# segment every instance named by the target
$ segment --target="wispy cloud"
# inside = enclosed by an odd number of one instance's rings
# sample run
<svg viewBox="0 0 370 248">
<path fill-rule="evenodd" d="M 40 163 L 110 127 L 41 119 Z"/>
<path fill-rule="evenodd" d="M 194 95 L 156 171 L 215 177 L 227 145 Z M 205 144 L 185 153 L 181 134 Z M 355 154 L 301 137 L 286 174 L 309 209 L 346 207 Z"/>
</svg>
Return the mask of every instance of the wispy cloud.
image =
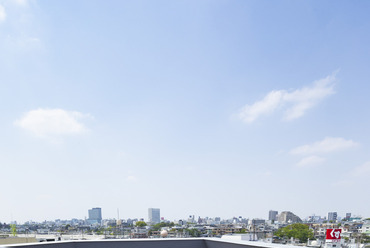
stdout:
<svg viewBox="0 0 370 248">
<path fill-rule="evenodd" d="M 3 7 L 0 3 L 0 23 L 4 21 L 5 21 L 6 17 L 6 12 L 4 6 Z"/>
<path fill-rule="evenodd" d="M 0 52 L 3 57 L 9 56 L 11 60 L 13 55 L 12 55 L 14 51 L 18 51 L 23 52 L 27 51 L 42 52 L 44 47 L 42 40 L 42 25 L 36 21 L 38 17 L 34 11 L 32 1 L 24 0 L 12 0 L 6 1 L 4 5 L 1 5 L 2 0 L 0 0 L 0 25 L 6 27 L 0 30 Z"/>
<path fill-rule="evenodd" d="M 28 131 L 34 135 L 38 137 L 45 138 L 51 138 L 60 137 L 64 135 L 77 135 L 82 134 L 87 132 L 88 130 L 85 126 L 81 121 L 81 120 L 92 116 L 75 111 L 68 111 L 61 109 L 41 109 L 32 110 L 26 113 L 19 119 L 14 122 L 15 125 L 19 127 Z"/>
<path fill-rule="evenodd" d="M 364 182 L 368 182 L 368 178 L 370 177 L 370 161 L 368 161 L 364 163 L 363 164 L 353 168 L 346 173 L 345 175 L 345 179 L 338 181 L 333 183 L 332 187 L 347 187 L 345 188 L 352 187 L 359 187 L 358 183 Z"/>
<path fill-rule="evenodd" d="M 239 118 L 247 123 L 251 123 L 258 119 L 261 116 L 270 114 L 277 110 L 282 109 L 283 111 L 283 120 L 292 120 L 300 117 L 304 115 L 306 111 L 318 104 L 321 100 L 335 93 L 334 88 L 335 76 L 337 72 L 332 74 L 319 80 L 313 82 L 312 86 L 299 89 L 290 92 L 286 90 L 271 91 L 261 100 L 249 105 L 245 105 L 239 113 Z"/>
<path fill-rule="evenodd" d="M 298 167 L 312 167 L 317 166 L 323 164 L 326 160 L 326 158 L 317 155 L 327 154 L 335 152 L 343 151 L 351 149 L 358 146 L 360 144 L 352 140 L 347 140 L 343 138 L 339 137 L 325 137 L 323 140 L 308 144 L 296 147 L 289 152 L 290 154 L 295 155 L 302 156 L 301 160 L 295 165 Z"/>
<path fill-rule="evenodd" d="M 318 156 L 313 155 L 311 156 L 305 157 L 299 161 L 296 165 L 299 167 L 311 167 L 319 165 L 323 163 L 326 159 Z"/>
<path fill-rule="evenodd" d="M 339 137 L 335 138 L 336 137 L 327 137 L 320 141 L 314 143 L 301 146 L 295 148 L 290 151 L 291 154 L 301 155 L 314 154 L 321 154 L 334 152 L 346 150 L 353 148 L 359 145 L 359 144 L 351 140 L 347 140 L 343 138 Z"/>
<path fill-rule="evenodd" d="M 367 162 L 361 165 L 354 168 L 351 173 L 353 176 L 358 177 L 364 176 L 366 177 L 370 176 L 370 161 L 368 162 Z"/>
<path fill-rule="evenodd" d="M 276 110 L 283 102 L 283 97 L 285 93 L 284 91 L 273 91 L 269 93 L 260 101 L 256 102 L 253 104 L 244 106 L 240 113 L 239 114 L 240 119 L 247 123 L 250 123 L 254 121 L 258 118 L 263 115 L 269 114 Z"/>
</svg>

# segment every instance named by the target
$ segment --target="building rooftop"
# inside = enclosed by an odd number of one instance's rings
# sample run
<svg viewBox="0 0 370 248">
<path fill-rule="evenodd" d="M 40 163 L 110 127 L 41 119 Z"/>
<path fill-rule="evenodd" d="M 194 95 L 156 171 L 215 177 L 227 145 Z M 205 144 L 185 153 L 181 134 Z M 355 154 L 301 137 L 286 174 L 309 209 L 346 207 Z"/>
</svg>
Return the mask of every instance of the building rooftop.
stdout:
<svg viewBox="0 0 370 248">
<path fill-rule="evenodd" d="M 296 248 L 296 246 L 285 245 L 250 241 L 232 240 L 228 240 L 217 238 L 178 238 L 174 239 L 170 238 L 163 238 L 159 239 L 126 239 L 122 240 L 118 239 L 110 240 L 83 240 L 65 241 L 47 242 L 23 244 L 7 245 L 0 246 L 0 248 L 13 247 L 22 248 L 20 247 L 29 248 Z"/>
</svg>

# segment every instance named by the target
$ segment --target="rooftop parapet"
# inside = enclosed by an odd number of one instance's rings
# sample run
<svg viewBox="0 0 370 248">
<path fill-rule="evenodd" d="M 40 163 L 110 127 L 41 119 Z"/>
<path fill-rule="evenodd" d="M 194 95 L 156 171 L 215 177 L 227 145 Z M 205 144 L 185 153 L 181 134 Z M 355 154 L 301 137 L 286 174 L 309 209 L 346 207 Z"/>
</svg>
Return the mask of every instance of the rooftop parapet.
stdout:
<svg viewBox="0 0 370 248">
<path fill-rule="evenodd" d="M 170 238 L 164 239 L 125 239 L 121 240 L 117 239 L 113 240 L 83 240 L 65 241 L 47 242 L 23 244 L 7 245 L 0 246 L 0 248 L 297 248 L 297 246 L 286 245 L 249 241 L 244 241 L 228 240 L 217 238 L 178 238 L 174 239 Z"/>
</svg>

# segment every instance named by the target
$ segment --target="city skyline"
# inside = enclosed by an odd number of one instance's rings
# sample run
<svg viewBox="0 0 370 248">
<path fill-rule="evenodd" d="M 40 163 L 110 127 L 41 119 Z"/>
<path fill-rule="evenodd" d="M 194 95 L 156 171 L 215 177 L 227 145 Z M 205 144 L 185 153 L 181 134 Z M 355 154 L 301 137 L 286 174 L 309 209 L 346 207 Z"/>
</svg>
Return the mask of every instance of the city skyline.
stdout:
<svg viewBox="0 0 370 248">
<path fill-rule="evenodd" d="M 182 0 L 178 1 L 118 1 L 80 0 L 76 1 L 0 0 L 0 162 L 3 188 L 0 192 L 0 218 L 2 222 L 69 218 L 87 215 L 87 209 L 98 205 L 103 211 L 103 216 L 115 218 L 118 208 L 122 219 L 126 216 L 146 217 L 150 206 L 159 207 L 164 218 L 173 219 L 189 215 L 230 217 L 240 215 L 246 218 L 267 218 L 268 210 L 289 211 L 303 218 L 315 214 L 323 216 L 335 211 L 343 218 L 347 212 L 370 217 L 370 198 L 363 194 L 370 186 L 370 116 L 369 112 L 370 68 L 370 1 L 306 2 L 290 0 L 272 2 L 263 0 L 209 1 Z"/>
<path fill-rule="evenodd" d="M 214 219 L 229 220 L 235 218 L 241 218 L 250 220 L 254 219 L 273 220 L 269 217 L 275 216 L 274 220 L 277 221 L 280 214 L 290 212 L 292 211 L 287 210 L 279 211 L 273 210 L 269 210 L 265 217 L 245 216 L 238 215 L 232 216 L 211 216 L 207 215 L 203 216 L 193 214 L 189 215 L 183 214 L 183 217 L 178 217 L 171 219 L 165 217 L 160 214 L 160 208 L 147 208 L 147 216 L 126 216 L 122 217 L 118 216 L 119 209 L 117 209 L 117 216 L 108 216 L 106 217 L 102 215 L 102 208 L 98 207 L 91 208 L 93 209 L 88 209 L 88 214 L 83 217 L 79 216 L 70 217 L 65 219 L 58 218 L 54 219 L 33 220 L 31 219 L 24 221 L 20 222 L 14 219 L 8 223 L 18 222 L 16 223 L 37 222 L 41 223 L 45 221 L 66 220 L 74 220 L 72 219 L 84 220 L 91 224 L 100 224 L 102 220 L 113 220 L 111 219 L 120 220 L 134 220 L 132 219 L 143 220 L 152 224 L 156 224 L 162 221 L 180 221 L 178 220 L 188 221 L 190 217 L 194 218 L 194 222 L 199 218 L 209 218 Z M 339 222 L 343 220 L 342 219 L 351 217 L 356 218 L 361 218 L 365 219 L 370 217 L 366 216 L 362 216 L 361 214 L 345 213 L 329 212 L 323 215 L 312 214 L 305 216 L 298 216 L 302 220 L 307 220 L 311 217 L 319 217 L 328 221 L 334 220 Z M 155 219 L 155 222 L 151 221 L 151 212 Z M 335 219 L 332 219 L 333 214 L 336 216 Z"/>
</svg>

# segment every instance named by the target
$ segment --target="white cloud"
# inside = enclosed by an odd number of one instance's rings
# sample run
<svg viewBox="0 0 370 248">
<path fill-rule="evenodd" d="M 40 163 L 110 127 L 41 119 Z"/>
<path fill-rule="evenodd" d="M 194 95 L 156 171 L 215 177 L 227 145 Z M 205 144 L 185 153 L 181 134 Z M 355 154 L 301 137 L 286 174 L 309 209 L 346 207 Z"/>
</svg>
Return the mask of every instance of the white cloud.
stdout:
<svg viewBox="0 0 370 248">
<path fill-rule="evenodd" d="M 301 117 L 305 111 L 311 108 L 317 104 L 320 100 L 330 95 L 334 94 L 334 90 L 335 72 L 331 75 L 327 76 L 327 77 L 314 82 L 312 87 L 305 87 L 303 88 L 284 95 L 284 101 L 293 104 L 285 112 L 285 119 L 289 120 Z"/>
<path fill-rule="evenodd" d="M 312 167 L 323 163 L 326 159 L 318 156 L 312 155 L 314 156 L 309 156 L 304 158 L 300 160 L 297 164 L 298 167 Z"/>
<path fill-rule="evenodd" d="M 5 21 L 6 17 L 6 14 L 5 9 L 0 3 L 0 23 L 4 21 Z"/>
<path fill-rule="evenodd" d="M 249 123 L 253 122 L 261 116 L 271 113 L 280 108 L 284 109 L 283 119 L 288 120 L 292 120 L 300 117 L 304 115 L 306 111 L 315 106 L 321 100 L 330 95 L 334 94 L 334 86 L 336 71 L 333 74 L 314 82 L 312 86 L 303 88 L 290 92 L 285 90 L 271 91 L 261 100 L 249 105 L 243 107 L 239 114 L 239 118 L 243 120 L 244 122 Z"/>
<path fill-rule="evenodd" d="M 362 165 L 355 168 L 354 169 L 351 173 L 352 175 L 357 177 L 366 176 L 370 176 L 370 161 L 368 162 L 367 162 Z"/>
<path fill-rule="evenodd" d="M 268 114 L 272 112 L 278 108 L 282 103 L 283 95 L 284 95 L 284 91 L 273 91 L 269 93 L 260 101 L 256 102 L 253 104 L 244 106 L 239 115 L 240 118 L 245 122 L 250 123 L 254 121 L 259 117 L 262 115 Z"/>
<path fill-rule="evenodd" d="M 359 144 L 351 140 L 347 140 L 343 138 L 327 137 L 320 141 L 311 144 L 300 146 L 295 148 L 290 151 L 291 154 L 305 155 L 310 154 L 315 154 L 319 153 L 320 154 L 334 152 L 350 149 L 359 145 Z"/>
<path fill-rule="evenodd" d="M 32 1 L 24 0 L 9 0 L 5 1 L 5 4 L 1 5 L 4 1 L 0 0 L 0 26 L 2 27 L 2 22 L 6 19 L 7 28 L 0 30 L 0 41 L 2 41 L 0 45 L 0 53 L 4 58 L 8 55 L 10 60 L 14 59 L 13 52 L 26 52 L 27 56 L 32 55 L 27 52 L 43 52 L 44 50 L 43 37 L 42 33 L 43 28 L 40 22 L 36 22 L 39 16 L 35 15 L 34 8 L 30 8 Z M 42 54 L 38 54 L 39 58 Z"/>
<path fill-rule="evenodd" d="M 61 109 L 43 109 L 39 108 L 41 109 L 32 110 L 26 113 L 18 120 L 14 122 L 15 125 L 24 129 L 30 132 L 34 135 L 38 137 L 49 138 L 59 137 L 65 135 L 76 135 L 86 133 L 88 130 L 80 120 L 91 116 L 74 111 L 68 111 Z"/>
</svg>

